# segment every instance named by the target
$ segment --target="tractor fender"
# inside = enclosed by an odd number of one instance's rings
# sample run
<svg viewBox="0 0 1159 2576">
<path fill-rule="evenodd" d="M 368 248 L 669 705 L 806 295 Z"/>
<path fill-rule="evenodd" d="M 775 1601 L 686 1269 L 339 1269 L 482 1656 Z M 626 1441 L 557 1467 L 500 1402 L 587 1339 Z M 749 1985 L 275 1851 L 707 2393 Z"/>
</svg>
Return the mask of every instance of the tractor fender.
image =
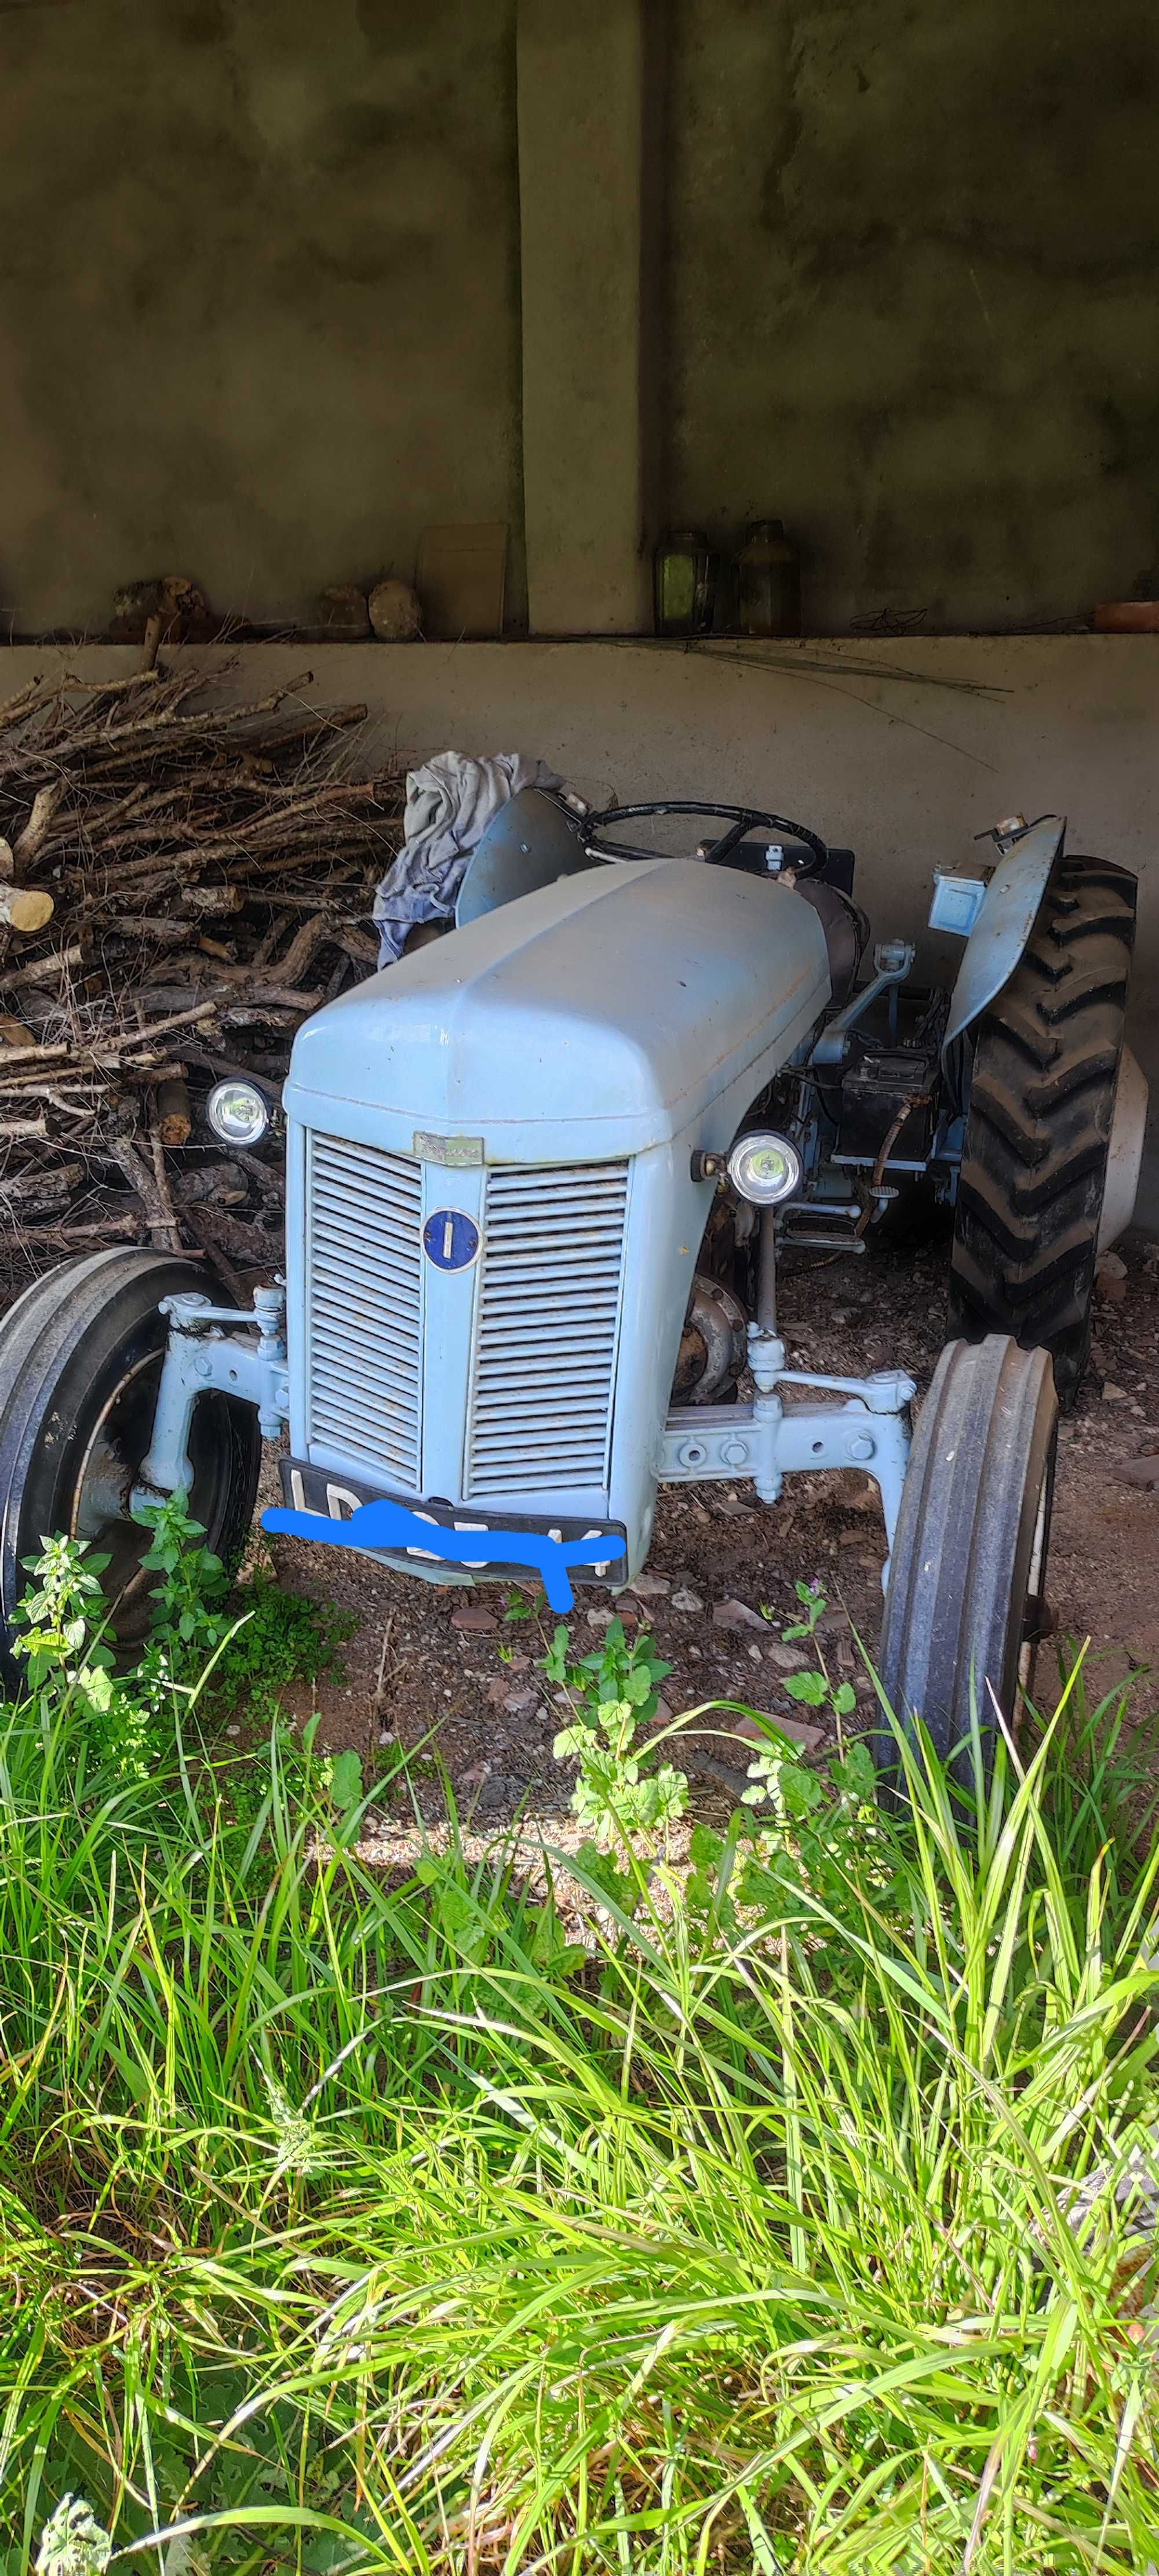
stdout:
<svg viewBox="0 0 1159 2576">
<path fill-rule="evenodd" d="M 1005 850 L 990 880 L 967 942 L 953 989 L 943 1044 L 943 1056 L 998 995 L 1016 969 L 1031 932 L 1053 867 L 1065 838 L 1065 818 L 1045 815 Z"/>
</svg>

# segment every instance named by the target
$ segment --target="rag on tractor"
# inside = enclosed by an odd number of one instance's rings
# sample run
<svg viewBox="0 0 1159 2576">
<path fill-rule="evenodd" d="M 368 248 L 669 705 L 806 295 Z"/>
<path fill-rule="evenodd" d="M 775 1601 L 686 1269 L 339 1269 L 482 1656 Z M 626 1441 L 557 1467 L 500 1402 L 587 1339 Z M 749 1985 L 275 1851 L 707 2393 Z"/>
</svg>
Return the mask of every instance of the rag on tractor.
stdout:
<svg viewBox="0 0 1159 2576">
<path fill-rule="evenodd" d="M 886 1531 L 881 1683 L 903 1720 L 920 1714 L 942 1752 L 1015 1700 L 1043 1625 L 1058 1408 L 1072 1400 L 1088 1353 L 1095 1258 L 1131 1218 L 1147 1089 L 1123 1036 L 1136 881 L 1116 865 L 1068 854 L 1060 818 L 998 825 L 989 874 L 936 876 L 930 923 L 966 939 L 953 989 L 919 989 L 909 943 L 871 940 L 854 892 L 854 857 L 784 816 L 732 806 L 639 805 L 581 817 L 539 790 L 506 805 L 473 855 L 447 936 L 433 939 L 321 1010 L 299 1030 L 281 1104 L 248 1077 L 217 1084 L 206 1105 L 211 1128 L 235 1147 L 258 1143 L 284 1116 L 287 1226 L 284 1280 L 256 1291 L 250 1313 L 214 1301 L 202 1263 L 174 1254 L 119 1247 L 66 1262 L 30 1286 L 0 1325 L 0 1616 L 9 1621 L 44 1533 L 65 1531 L 106 1551 L 123 1639 L 148 1617 L 141 1508 L 181 1488 L 220 1554 L 238 1548 L 253 1512 L 263 1440 L 279 1444 L 285 1513 L 266 1516 L 438 1583 L 518 1579 L 529 1566 L 614 1592 L 646 1565 L 660 1484 L 749 1479 L 769 1506 L 792 1474 L 860 1469 L 877 1483 Z M 863 1257 L 870 1235 L 918 1192 L 953 1209 L 948 1339 L 912 1435 L 906 1367 L 830 1376 L 790 1367 L 776 1317 L 778 1257 L 798 1245 Z"/>
</svg>

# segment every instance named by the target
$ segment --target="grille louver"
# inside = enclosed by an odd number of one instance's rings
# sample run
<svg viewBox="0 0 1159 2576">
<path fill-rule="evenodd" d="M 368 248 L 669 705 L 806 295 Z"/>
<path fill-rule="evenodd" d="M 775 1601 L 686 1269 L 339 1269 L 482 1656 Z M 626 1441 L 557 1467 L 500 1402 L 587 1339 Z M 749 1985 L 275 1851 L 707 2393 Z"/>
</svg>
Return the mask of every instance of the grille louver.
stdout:
<svg viewBox="0 0 1159 2576">
<path fill-rule="evenodd" d="M 585 1166 L 492 1168 L 488 1176 L 465 1472 L 466 1498 L 582 1487 L 606 1489 L 627 1193 L 627 1165 L 607 1163 Z"/>
<path fill-rule="evenodd" d="M 420 1487 L 421 1189 L 421 1165 L 402 1156 L 316 1133 L 310 1137 L 308 1270 L 309 1338 L 308 1375 L 311 1440 L 384 1473 L 412 1492 Z"/>
</svg>

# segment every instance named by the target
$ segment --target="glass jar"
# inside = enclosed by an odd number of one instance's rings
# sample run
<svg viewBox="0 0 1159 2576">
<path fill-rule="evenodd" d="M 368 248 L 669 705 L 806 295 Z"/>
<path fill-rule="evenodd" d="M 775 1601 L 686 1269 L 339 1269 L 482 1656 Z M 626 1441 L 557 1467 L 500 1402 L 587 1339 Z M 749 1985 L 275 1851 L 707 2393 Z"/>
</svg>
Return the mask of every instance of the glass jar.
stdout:
<svg viewBox="0 0 1159 2576">
<path fill-rule="evenodd" d="M 667 534 L 656 548 L 654 560 L 655 605 L 655 631 L 661 635 L 686 635 L 710 632 L 714 617 L 718 559 L 709 546 L 708 538 L 699 531 L 677 531 Z"/>
<path fill-rule="evenodd" d="M 753 636 L 792 636 L 800 634 L 800 559 L 780 520 L 770 519 L 749 526 L 746 544 L 737 558 L 738 600 L 741 629 Z"/>
</svg>

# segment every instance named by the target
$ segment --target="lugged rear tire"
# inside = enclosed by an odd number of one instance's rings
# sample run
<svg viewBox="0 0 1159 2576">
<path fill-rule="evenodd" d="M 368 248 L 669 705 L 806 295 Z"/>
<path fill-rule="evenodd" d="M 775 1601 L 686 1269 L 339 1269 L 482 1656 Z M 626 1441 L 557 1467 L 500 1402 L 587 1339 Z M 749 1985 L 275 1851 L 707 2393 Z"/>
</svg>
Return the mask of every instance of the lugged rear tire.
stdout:
<svg viewBox="0 0 1159 2576">
<path fill-rule="evenodd" d="M 959 1184 L 949 1299 L 949 1332 L 972 1342 L 997 1331 L 1051 1353 L 1060 1403 L 1072 1404 L 1089 1355 L 1091 1302 L 1135 927 L 1136 882 L 1129 872 L 1095 858 L 1063 856 L 1056 864 L 1019 966 L 978 1024 Z"/>
</svg>

